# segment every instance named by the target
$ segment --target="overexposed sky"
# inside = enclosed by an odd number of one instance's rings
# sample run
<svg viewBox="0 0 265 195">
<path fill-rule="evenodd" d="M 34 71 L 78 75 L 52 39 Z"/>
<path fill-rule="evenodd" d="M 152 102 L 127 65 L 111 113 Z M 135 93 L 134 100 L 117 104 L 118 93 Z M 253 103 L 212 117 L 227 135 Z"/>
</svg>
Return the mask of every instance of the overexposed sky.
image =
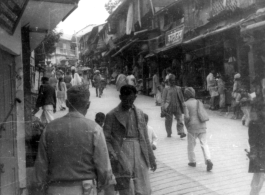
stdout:
<svg viewBox="0 0 265 195">
<path fill-rule="evenodd" d="M 109 15 L 105 9 L 104 5 L 109 0 L 80 0 L 78 6 L 78 8 L 70 15 L 68 17 L 65 21 L 60 23 L 57 27 L 58 32 L 62 29 L 63 33 L 71 35 L 85 27 L 90 24 L 100 24 L 105 23 L 105 21 Z"/>
</svg>

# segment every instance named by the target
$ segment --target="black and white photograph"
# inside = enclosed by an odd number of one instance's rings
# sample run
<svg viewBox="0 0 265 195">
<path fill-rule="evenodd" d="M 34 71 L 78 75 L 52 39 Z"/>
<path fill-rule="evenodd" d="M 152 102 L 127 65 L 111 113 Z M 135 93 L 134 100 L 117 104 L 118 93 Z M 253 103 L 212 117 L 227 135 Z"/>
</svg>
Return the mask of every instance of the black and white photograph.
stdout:
<svg viewBox="0 0 265 195">
<path fill-rule="evenodd" d="M 0 0 L 0 195 L 265 195 L 265 130 L 265 0 Z"/>
</svg>

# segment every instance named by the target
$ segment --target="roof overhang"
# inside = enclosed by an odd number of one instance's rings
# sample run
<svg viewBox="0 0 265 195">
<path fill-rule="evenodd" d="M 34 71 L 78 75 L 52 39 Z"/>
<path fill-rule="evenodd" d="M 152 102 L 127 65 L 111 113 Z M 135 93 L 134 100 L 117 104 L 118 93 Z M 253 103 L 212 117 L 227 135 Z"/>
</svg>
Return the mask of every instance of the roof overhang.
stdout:
<svg viewBox="0 0 265 195">
<path fill-rule="evenodd" d="M 181 2 L 183 0 L 175 0 L 177 1 L 173 2 L 166 6 L 162 9 L 156 12 L 155 15 L 155 16 L 168 11 L 170 9 Z"/>
<path fill-rule="evenodd" d="M 22 28 L 24 26 L 29 26 L 31 30 L 30 37 L 30 44 L 31 50 L 34 50 L 41 42 L 44 38 L 46 33 L 53 30 L 58 24 L 61 21 L 65 20 L 77 7 L 78 0 L 30 0 L 26 8 L 22 17 L 21 24 Z"/>
<path fill-rule="evenodd" d="M 252 33 L 257 30 L 264 29 L 265 29 L 265 20 L 264 22 L 265 17 L 265 13 L 260 13 L 262 14 L 256 14 L 249 19 L 244 22 L 241 26 L 241 33 L 244 34 L 248 33 Z"/>
<path fill-rule="evenodd" d="M 117 52 L 110 57 L 114 57 L 121 53 L 128 48 L 138 41 L 139 39 L 138 38 L 129 42 L 124 46 Z"/>
</svg>

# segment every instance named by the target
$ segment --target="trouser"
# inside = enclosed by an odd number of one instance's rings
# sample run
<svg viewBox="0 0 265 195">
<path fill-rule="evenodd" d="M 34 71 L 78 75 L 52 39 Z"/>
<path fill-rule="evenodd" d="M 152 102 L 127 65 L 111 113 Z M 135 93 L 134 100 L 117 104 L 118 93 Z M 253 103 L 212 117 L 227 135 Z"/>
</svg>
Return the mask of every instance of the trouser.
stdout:
<svg viewBox="0 0 265 195">
<path fill-rule="evenodd" d="M 239 118 L 241 108 L 239 104 L 235 102 L 234 105 L 233 110 L 234 108 L 234 112 L 233 112 L 235 117 L 238 118 Z"/>
<path fill-rule="evenodd" d="M 97 191 L 95 183 L 93 180 L 87 180 L 82 182 L 78 182 L 75 184 L 61 184 L 51 185 L 49 186 L 47 191 L 47 195 L 97 195 Z"/>
<path fill-rule="evenodd" d="M 265 180 L 265 173 L 255 173 L 254 172 L 253 177 L 251 184 L 251 188 L 250 195 L 259 195 L 260 190 L 261 191 L 263 184 Z"/>
<path fill-rule="evenodd" d="M 60 109 L 64 107 L 65 109 L 66 105 L 65 100 L 64 98 L 57 98 L 58 106 Z"/>
<path fill-rule="evenodd" d="M 196 162 L 196 158 L 194 150 L 196 145 L 196 139 L 198 138 L 200 140 L 200 144 L 202 149 L 205 161 L 206 163 L 206 161 L 211 159 L 210 154 L 209 148 L 207 142 L 206 133 L 192 133 L 188 132 L 188 158 L 189 162 Z"/>
<path fill-rule="evenodd" d="M 215 96 L 213 96 L 212 98 L 211 96 L 210 103 L 210 107 L 213 108 L 215 107 L 215 103 L 214 105 L 215 101 Z"/>
<path fill-rule="evenodd" d="M 225 94 L 220 94 L 219 106 L 220 108 L 224 108 L 225 106 Z"/>
<path fill-rule="evenodd" d="M 140 145 L 139 140 L 132 139 L 128 138 L 130 139 L 125 139 L 123 142 L 122 148 L 122 152 L 121 154 L 124 159 L 128 159 L 124 162 L 126 162 L 128 170 L 130 173 L 132 177 L 130 184 L 129 189 L 120 190 L 118 195 L 151 195 L 151 188 L 149 176 L 149 169 L 142 155 L 141 149 Z"/>
<path fill-rule="evenodd" d="M 154 96 L 156 105 L 157 104 L 161 104 L 161 98 L 162 100 L 161 96 L 161 92 L 157 90 L 156 94 Z"/>
<path fill-rule="evenodd" d="M 244 115 L 243 114 L 242 121 L 245 121 L 245 125 L 248 126 L 249 126 L 250 118 L 250 112 L 251 108 L 248 106 L 245 106 L 241 107 L 241 109 Z"/>
<path fill-rule="evenodd" d="M 210 107 L 214 109 L 218 107 L 220 103 L 218 100 L 219 100 L 219 96 L 213 96 L 212 98 L 211 96 L 210 103 Z"/>
<path fill-rule="evenodd" d="M 104 88 L 105 87 L 101 86 L 99 88 L 99 95 L 101 96 L 103 93 Z"/>
<path fill-rule="evenodd" d="M 173 114 L 176 118 L 177 122 L 177 130 L 178 134 L 180 134 L 184 133 L 184 127 L 182 115 L 180 112 L 180 114 L 178 113 L 167 113 L 165 119 L 165 124 L 166 130 L 168 135 L 171 135 L 172 134 L 172 130 Z"/>
<path fill-rule="evenodd" d="M 96 91 L 96 95 L 98 98 L 99 92 L 99 87 L 95 87 Z"/>
<path fill-rule="evenodd" d="M 53 113 L 53 105 L 46 105 L 42 107 L 43 111 L 41 116 L 40 118 L 41 122 L 46 124 L 52 122 L 50 121 L 54 120 Z"/>
</svg>

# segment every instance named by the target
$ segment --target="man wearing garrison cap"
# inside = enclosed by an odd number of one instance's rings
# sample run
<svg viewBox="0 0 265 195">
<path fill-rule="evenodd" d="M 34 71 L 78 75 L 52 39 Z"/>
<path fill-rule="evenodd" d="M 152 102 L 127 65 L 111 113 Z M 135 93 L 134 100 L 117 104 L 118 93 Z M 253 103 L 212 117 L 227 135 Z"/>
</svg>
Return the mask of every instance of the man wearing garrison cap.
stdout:
<svg viewBox="0 0 265 195">
<path fill-rule="evenodd" d="M 90 98 L 90 92 L 86 85 L 78 85 L 70 88 L 67 92 L 67 106 L 69 109 L 69 113 L 61 118 L 55 120 L 48 124 L 41 137 L 37 159 L 35 164 L 37 185 L 43 188 L 46 186 L 47 190 L 47 194 L 52 195 L 73 195 L 71 194 L 80 195 L 86 194 L 89 195 L 96 195 L 97 191 L 106 190 L 108 195 L 114 194 L 114 188 L 115 180 L 112 171 L 105 139 L 102 128 L 90 119 L 84 118 L 90 105 L 89 96 Z"/>
<path fill-rule="evenodd" d="M 129 195 L 133 194 L 142 195 L 151 195 L 151 189 L 149 175 L 149 166 L 154 172 L 156 169 L 156 164 L 154 154 L 149 142 L 147 128 L 143 111 L 134 106 L 134 100 L 135 102 L 137 92 L 135 87 L 131 85 L 123 85 L 120 90 L 120 95 L 121 103 L 106 115 L 105 123 L 103 127 L 110 155 L 111 163 L 117 184 L 115 188 L 117 192 L 118 190 L 120 195 Z"/>
<path fill-rule="evenodd" d="M 168 79 L 169 85 L 163 90 L 162 99 L 162 109 L 166 114 L 165 125 L 167 133 L 167 137 L 171 137 L 172 131 L 173 114 L 176 117 L 177 121 L 177 130 L 179 136 L 180 134 L 180 138 L 186 137 L 186 135 L 184 132 L 184 126 L 182 118 L 182 114 L 184 113 L 184 106 L 185 106 L 184 102 L 184 98 L 182 92 L 181 87 L 175 85 L 175 75 L 171 74 Z"/>
</svg>

